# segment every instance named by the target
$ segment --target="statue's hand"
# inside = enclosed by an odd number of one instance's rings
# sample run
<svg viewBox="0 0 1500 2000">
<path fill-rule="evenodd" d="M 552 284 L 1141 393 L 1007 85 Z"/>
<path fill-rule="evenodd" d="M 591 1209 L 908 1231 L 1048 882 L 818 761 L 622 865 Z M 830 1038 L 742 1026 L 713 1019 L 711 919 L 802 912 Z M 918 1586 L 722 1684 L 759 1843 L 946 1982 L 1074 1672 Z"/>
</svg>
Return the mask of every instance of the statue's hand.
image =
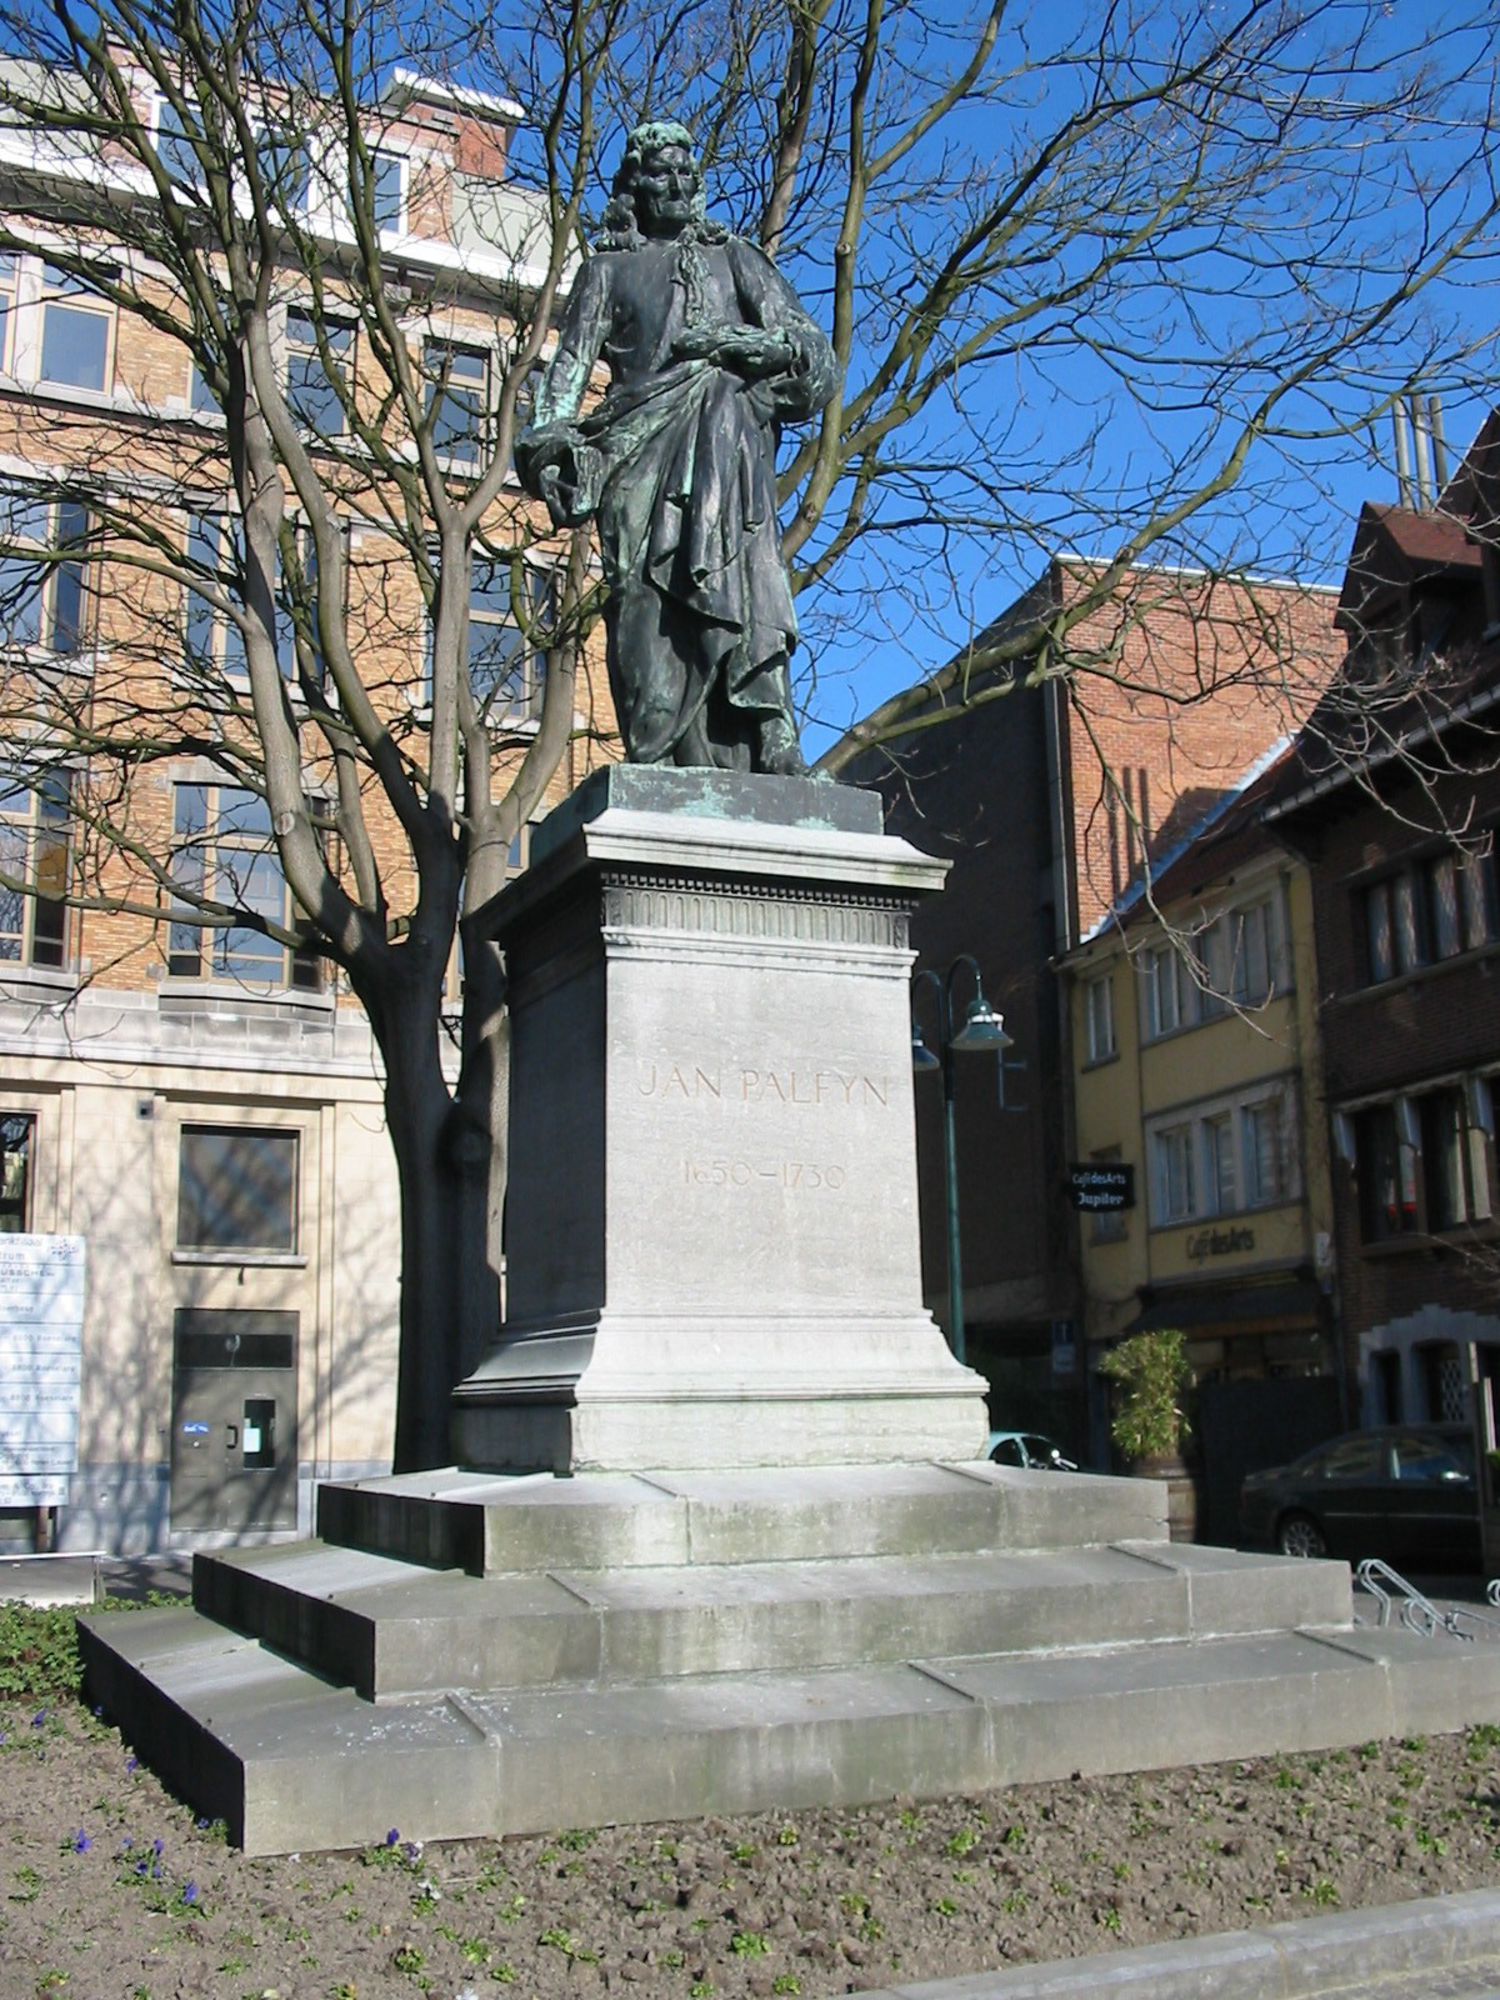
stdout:
<svg viewBox="0 0 1500 2000">
<path fill-rule="evenodd" d="M 783 334 L 750 327 L 719 327 L 688 328 L 674 343 L 674 354 L 681 359 L 708 359 L 750 381 L 759 381 L 790 372 L 797 366 L 798 355 Z"/>
<path fill-rule="evenodd" d="M 540 482 L 547 472 L 556 468 L 582 441 L 575 424 L 560 420 L 524 432 L 516 440 L 514 454 L 517 472 L 522 488 L 540 498 Z"/>
</svg>

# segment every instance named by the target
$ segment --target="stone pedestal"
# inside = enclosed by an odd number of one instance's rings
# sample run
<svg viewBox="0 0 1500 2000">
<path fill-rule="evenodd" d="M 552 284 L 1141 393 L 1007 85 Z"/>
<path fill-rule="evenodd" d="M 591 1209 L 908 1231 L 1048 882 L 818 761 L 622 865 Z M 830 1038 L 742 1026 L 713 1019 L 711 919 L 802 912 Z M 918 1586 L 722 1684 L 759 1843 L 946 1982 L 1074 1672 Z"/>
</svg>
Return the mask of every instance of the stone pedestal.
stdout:
<svg viewBox="0 0 1500 2000">
<path fill-rule="evenodd" d="M 455 1445 L 460 1464 L 487 1470 L 617 1470 L 978 1459 L 988 1432 L 980 1378 L 956 1363 L 921 1300 L 908 1001 L 910 907 L 942 883 L 946 866 L 883 834 L 875 797 L 824 782 L 619 766 L 597 774 L 537 830 L 529 872 L 505 893 L 500 933 L 509 964 L 512 1031 L 506 1321 L 496 1348 L 454 1395 Z"/>
</svg>

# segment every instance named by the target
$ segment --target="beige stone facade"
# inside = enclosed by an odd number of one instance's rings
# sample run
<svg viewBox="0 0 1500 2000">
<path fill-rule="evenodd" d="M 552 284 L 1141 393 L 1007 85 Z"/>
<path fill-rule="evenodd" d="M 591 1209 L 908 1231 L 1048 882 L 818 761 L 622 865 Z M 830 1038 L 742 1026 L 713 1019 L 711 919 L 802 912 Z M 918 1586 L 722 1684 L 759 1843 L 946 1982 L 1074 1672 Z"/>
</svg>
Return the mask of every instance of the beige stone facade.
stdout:
<svg viewBox="0 0 1500 2000">
<path fill-rule="evenodd" d="M 192 750 L 245 726 L 182 684 L 183 640 L 222 650 L 224 632 L 191 612 L 174 577 L 105 559 L 60 566 L 7 617 L 5 754 L 27 735 L 26 682 L 66 705 L 79 742 L 93 723 L 135 718 L 144 738 L 177 729 L 183 754 L 73 759 L 68 782 L 107 802 L 117 839 L 89 838 L 63 798 L 6 789 L 3 868 L 45 889 L 68 871 L 74 905 L 0 889 L 0 1128 L 5 1138 L 3 1228 L 83 1236 L 88 1270 L 77 1471 L 50 1527 L 61 1545 L 133 1552 L 308 1531 L 314 1480 L 390 1467 L 401 1241 L 378 1055 L 361 1009 L 328 964 L 261 937 L 172 926 L 169 895 L 148 864 L 172 851 L 189 814 L 208 815 L 204 865 L 233 871 L 241 886 L 269 855 L 269 824 L 236 831 L 223 762 Z M 163 540 L 178 551 L 230 502 L 222 418 L 205 408 L 182 345 L 167 332 L 55 281 L 42 231 L 0 264 L 0 478 L 14 522 L 73 469 L 115 482 L 141 516 L 141 495 L 160 490 Z M 410 347 L 445 342 L 470 370 L 476 409 L 493 394 L 509 331 L 501 301 L 529 282 L 540 211 L 505 182 L 506 137 L 517 110 L 399 76 L 382 108 L 379 144 L 394 162 L 389 252 L 411 294 Z M 427 722 L 424 612 L 414 576 L 381 526 L 381 495 L 349 494 L 347 617 L 363 680 L 396 742 L 420 749 Z M 581 663 L 573 735 L 535 819 L 613 751 L 613 720 L 598 660 Z M 375 808 L 368 822 L 385 892 L 395 920 L 416 886 L 393 818 Z M 0 1537 L 27 1543 L 42 1525 L 4 1477 L 23 1470 L 0 1451 Z M 301 292 L 290 276 L 278 320 L 284 368 L 296 367 Z M 535 726 L 524 706 L 506 711 L 497 766 L 522 757 Z M 374 373 L 352 328 L 343 361 L 373 411 Z M 557 562 L 561 550 L 539 533 L 527 555 L 527 576 Z M 523 505 L 510 485 L 495 502 L 502 529 Z M 310 741 L 305 783 L 333 785 Z M 13 135 L 0 144 L 0 177 L 21 167 Z M 146 300 L 166 300 L 147 271 L 134 276 Z M 331 260 L 329 311 L 343 282 Z"/>
</svg>

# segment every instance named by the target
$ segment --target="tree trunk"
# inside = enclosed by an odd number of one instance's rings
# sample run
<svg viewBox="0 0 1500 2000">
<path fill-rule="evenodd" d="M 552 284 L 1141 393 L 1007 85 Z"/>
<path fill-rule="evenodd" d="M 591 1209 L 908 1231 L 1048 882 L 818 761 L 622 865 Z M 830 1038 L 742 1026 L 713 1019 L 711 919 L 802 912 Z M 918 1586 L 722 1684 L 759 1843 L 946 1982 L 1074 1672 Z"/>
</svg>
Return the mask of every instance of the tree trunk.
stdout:
<svg viewBox="0 0 1500 2000">
<path fill-rule="evenodd" d="M 398 1171 L 402 1244 L 399 1351 L 394 1456 L 396 1472 L 420 1471 L 451 1463 L 449 1400 L 470 1352 L 493 1332 L 498 1320 L 498 1284 L 487 1257 L 485 1229 L 489 1136 L 455 1100 L 441 1069 L 439 995 L 419 979 L 366 1000 L 385 1066 L 385 1108 Z"/>
</svg>

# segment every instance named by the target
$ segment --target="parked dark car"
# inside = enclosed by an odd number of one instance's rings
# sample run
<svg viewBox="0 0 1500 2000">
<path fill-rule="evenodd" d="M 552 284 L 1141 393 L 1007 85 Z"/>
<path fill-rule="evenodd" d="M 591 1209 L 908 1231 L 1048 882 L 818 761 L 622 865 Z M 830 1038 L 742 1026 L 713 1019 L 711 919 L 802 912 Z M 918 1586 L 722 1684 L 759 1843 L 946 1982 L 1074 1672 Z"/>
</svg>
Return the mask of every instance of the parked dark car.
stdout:
<svg viewBox="0 0 1500 2000">
<path fill-rule="evenodd" d="M 1064 1454 L 1054 1441 L 1041 1434 L 1009 1430 L 993 1430 L 990 1434 L 987 1450 L 989 1459 L 995 1463 L 1025 1468 L 1071 1471 L 1078 1471 L 1078 1465 Z"/>
<path fill-rule="evenodd" d="M 1348 1432 L 1316 1447 L 1290 1465 L 1253 1473 L 1242 1483 L 1240 1519 L 1243 1542 L 1298 1556 L 1338 1555 L 1356 1562 L 1376 1556 L 1400 1570 L 1470 1569 L 1480 1567 L 1479 1512 L 1472 1435 L 1467 1426 L 1411 1424 Z"/>
</svg>

